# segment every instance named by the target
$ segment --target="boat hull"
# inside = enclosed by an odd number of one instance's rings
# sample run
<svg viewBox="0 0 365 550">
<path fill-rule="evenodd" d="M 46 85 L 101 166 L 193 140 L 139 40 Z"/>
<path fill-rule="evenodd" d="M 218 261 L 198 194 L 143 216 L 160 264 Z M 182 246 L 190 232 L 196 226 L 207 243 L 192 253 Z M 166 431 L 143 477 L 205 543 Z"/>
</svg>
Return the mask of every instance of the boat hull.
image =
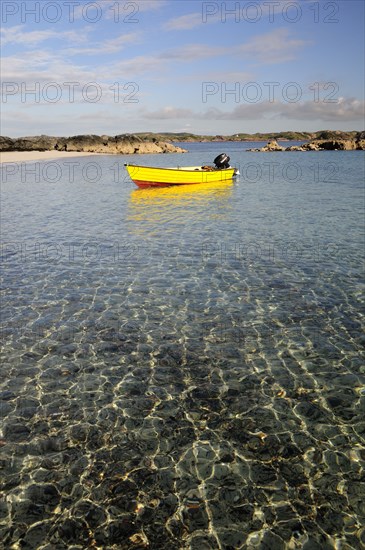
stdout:
<svg viewBox="0 0 365 550">
<path fill-rule="evenodd" d="M 131 179 L 139 188 L 154 187 L 163 187 L 181 185 L 196 185 L 206 183 L 214 183 L 231 181 L 235 174 L 235 168 L 230 168 L 218 170 L 213 169 L 207 170 L 201 167 L 161 168 L 132 165 L 126 164 L 126 168 Z"/>
</svg>

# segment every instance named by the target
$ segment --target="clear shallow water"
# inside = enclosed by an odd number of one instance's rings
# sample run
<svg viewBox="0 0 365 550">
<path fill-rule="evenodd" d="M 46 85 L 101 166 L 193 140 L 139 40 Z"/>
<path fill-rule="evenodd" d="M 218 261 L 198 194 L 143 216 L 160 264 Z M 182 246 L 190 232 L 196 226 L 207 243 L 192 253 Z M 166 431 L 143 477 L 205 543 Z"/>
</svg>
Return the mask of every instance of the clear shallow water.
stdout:
<svg viewBox="0 0 365 550">
<path fill-rule="evenodd" d="M 2 327 L 3 353 L 0 402 L 2 420 L 1 451 L 1 538 L 5 547 L 40 548 L 226 548 L 363 548 L 365 543 L 364 440 L 365 387 L 363 293 L 363 205 L 364 157 L 362 152 L 291 153 L 258 154 L 244 152 L 241 144 L 188 144 L 189 155 L 101 156 L 46 163 L 8 165 L 2 168 Z M 163 166 L 205 164 L 225 150 L 243 174 L 238 181 L 223 186 L 137 190 L 124 171 L 123 161 Z"/>
</svg>

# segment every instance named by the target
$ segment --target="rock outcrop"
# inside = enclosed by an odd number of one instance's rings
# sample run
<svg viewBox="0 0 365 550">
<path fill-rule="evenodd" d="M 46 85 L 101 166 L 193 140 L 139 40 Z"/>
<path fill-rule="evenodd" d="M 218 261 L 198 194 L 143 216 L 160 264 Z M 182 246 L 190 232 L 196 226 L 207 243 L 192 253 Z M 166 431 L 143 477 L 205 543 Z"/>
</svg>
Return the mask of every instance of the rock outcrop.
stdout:
<svg viewBox="0 0 365 550">
<path fill-rule="evenodd" d="M 286 148 L 279 145 L 276 140 L 270 140 L 265 147 L 259 148 L 248 149 L 248 151 L 259 152 L 291 151 L 313 151 L 336 150 L 365 150 L 365 132 L 358 132 L 354 138 L 355 139 L 334 139 L 336 140 L 317 139 L 301 145 L 295 145 L 287 147 Z"/>
<path fill-rule="evenodd" d="M 284 147 L 280 146 L 276 140 L 275 139 L 271 139 L 273 140 L 268 141 L 267 145 L 260 149 L 263 151 L 266 152 L 284 151 L 285 149 Z"/>
<path fill-rule="evenodd" d="M 329 140 L 331 141 L 323 140 L 319 140 L 312 143 L 317 146 L 319 150 L 365 150 L 365 139 L 356 139 L 354 140 Z"/>
<path fill-rule="evenodd" d="M 67 137 L 37 136 L 17 138 L 13 139 L 5 136 L 0 136 L 0 151 L 48 151 L 53 150 L 66 151 L 89 152 L 109 154 L 130 154 L 161 153 L 181 153 L 187 151 L 168 142 L 155 140 L 147 140 L 135 135 L 123 134 L 115 136 L 81 135 Z"/>
</svg>

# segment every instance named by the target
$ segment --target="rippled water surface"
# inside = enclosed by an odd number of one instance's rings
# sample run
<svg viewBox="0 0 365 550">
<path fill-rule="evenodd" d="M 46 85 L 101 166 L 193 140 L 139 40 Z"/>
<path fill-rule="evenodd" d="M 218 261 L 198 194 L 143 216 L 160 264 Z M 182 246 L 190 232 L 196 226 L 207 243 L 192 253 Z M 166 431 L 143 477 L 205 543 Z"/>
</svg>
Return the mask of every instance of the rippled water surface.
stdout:
<svg viewBox="0 0 365 550">
<path fill-rule="evenodd" d="M 0 383 L 1 439 L 0 546 L 15 549 L 222 549 L 360 549 L 365 547 L 365 386 L 363 294 L 364 156 L 362 152 L 284 153 L 248 154 L 240 144 L 189 144 L 190 154 L 133 157 L 93 156 L 45 163 L 11 164 L 2 167 L 2 323 L 3 357 Z M 162 166 L 207 164 L 224 149 L 241 169 L 241 177 L 234 182 L 211 186 L 137 190 L 123 169 L 123 161 Z"/>
</svg>

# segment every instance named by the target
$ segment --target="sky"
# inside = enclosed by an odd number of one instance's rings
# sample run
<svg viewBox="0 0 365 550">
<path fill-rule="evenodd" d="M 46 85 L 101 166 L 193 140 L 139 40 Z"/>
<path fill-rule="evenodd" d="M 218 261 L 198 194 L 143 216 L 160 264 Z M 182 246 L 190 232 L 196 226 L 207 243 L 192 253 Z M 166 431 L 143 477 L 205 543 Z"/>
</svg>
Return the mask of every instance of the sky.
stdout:
<svg viewBox="0 0 365 550">
<path fill-rule="evenodd" d="M 1 134 L 13 137 L 44 134 L 59 136 L 82 134 L 117 134 L 141 132 L 184 132 L 213 135 L 260 132 L 337 130 L 364 130 L 364 0 L 271 0 L 241 1 L 159 0 L 99 0 L 95 2 L 83 0 L 3 0 L 1 6 Z"/>
</svg>

